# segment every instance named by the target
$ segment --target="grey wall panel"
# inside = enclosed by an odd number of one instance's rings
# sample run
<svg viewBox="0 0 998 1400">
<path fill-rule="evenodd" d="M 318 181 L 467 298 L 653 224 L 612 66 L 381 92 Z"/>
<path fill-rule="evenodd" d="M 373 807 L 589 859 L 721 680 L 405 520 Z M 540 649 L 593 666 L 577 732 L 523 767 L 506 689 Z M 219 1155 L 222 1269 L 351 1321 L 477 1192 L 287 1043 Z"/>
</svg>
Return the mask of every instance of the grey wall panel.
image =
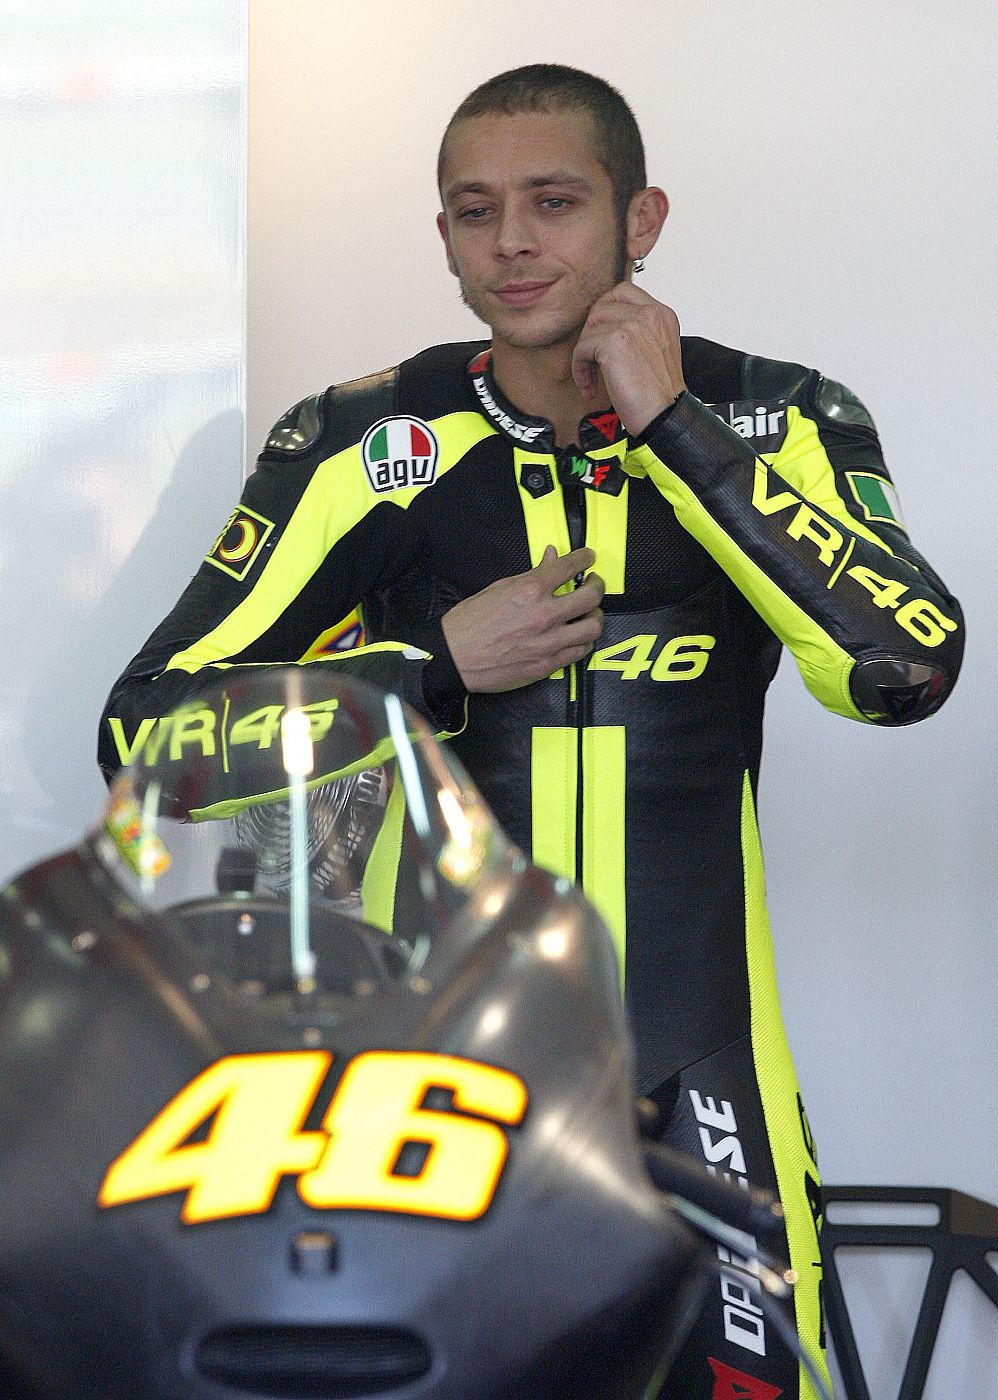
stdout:
<svg viewBox="0 0 998 1400">
<path fill-rule="evenodd" d="M 0 149 L 4 154 L 4 211 L 0 226 L 0 568 L 0 866 L 4 875 L 67 843 L 97 814 L 102 787 L 94 761 L 97 719 L 110 684 L 193 572 L 239 488 L 243 458 L 246 24 L 243 0 L 164 4 L 115 0 L 50 0 L 0 6 Z"/>
</svg>

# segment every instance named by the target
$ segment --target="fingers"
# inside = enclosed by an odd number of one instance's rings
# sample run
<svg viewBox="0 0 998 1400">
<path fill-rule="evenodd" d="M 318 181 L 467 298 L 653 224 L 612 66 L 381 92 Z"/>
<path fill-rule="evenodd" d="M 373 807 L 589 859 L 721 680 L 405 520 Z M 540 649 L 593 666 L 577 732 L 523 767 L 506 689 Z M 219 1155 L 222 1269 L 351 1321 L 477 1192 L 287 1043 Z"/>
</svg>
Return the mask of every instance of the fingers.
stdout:
<svg viewBox="0 0 998 1400">
<path fill-rule="evenodd" d="M 597 392 L 599 371 L 606 357 L 614 353 L 615 347 L 612 337 L 618 336 L 617 347 L 626 347 L 628 338 L 638 333 L 655 344 L 650 329 L 635 321 L 635 308 L 632 303 L 612 302 L 602 299 L 593 306 L 573 352 L 571 368 L 574 381 L 586 399 Z"/>
<path fill-rule="evenodd" d="M 544 554 L 539 564 L 532 571 L 540 582 L 545 592 L 553 593 L 556 589 L 591 567 L 595 560 L 595 553 L 589 547 L 583 547 L 573 550 L 564 556 L 559 556 L 554 546 L 549 544 L 545 549 Z"/>
<path fill-rule="evenodd" d="M 552 640 L 551 660 L 555 668 L 573 664 L 584 660 L 592 651 L 595 643 L 601 638 L 604 620 L 602 611 L 597 608 L 585 616 L 558 629 Z"/>
<path fill-rule="evenodd" d="M 646 362 L 648 370 L 657 370 L 663 357 L 667 363 L 669 380 L 682 380 L 679 320 L 674 310 L 631 283 L 622 282 L 598 299 L 591 308 L 574 350 L 571 365 L 573 380 L 586 400 L 597 392 L 601 373 L 615 407 L 626 423 L 625 404 L 616 400 L 620 396 L 626 397 L 626 386 L 636 375 L 640 376 Z"/>
<path fill-rule="evenodd" d="M 672 309 L 632 282 L 622 281 L 612 288 L 595 302 L 590 311 L 598 314 L 605 308 L 615 306 L 644 307 L 658 311 L 664 311 L 675 315 Z"/>
<path fill-rule="evenodd" d="M 599 607 L 605 592 L 605 585 L 603 580 L 598 574 L 590 573 L 579 587 L 569 593 L 556 597 L 554 601 L 562 615 L 568 617 L 581 616 Z"/>
<path fill-rule="evenodd" d="M 627 303 L 631 305 L 660 305 L 653 296 L 644 289 L 632 282 L 625 280 L 617 284 L 601 297 L 597 305 L 601 303 Z"/>
<path fill-rule="evenodd" d="M 585 399 L 593 398 L 598 386 L 598 362 L 589 346 L 589 340 L 580 339 L 573 352 L 571 367 L 572 378 Z"/>
<path fill-rule="evenodd" d="M 557 591 L 571 580 L 580 576 L 595 562 L 595 553 L 589 547 L 580 547 L 560 557 L 553 545 L 547 545 L 540 563 L 530 572 L 540 585 L 543 595 L 550 610 L 550 627 L 579 618 L 598 609 L 605 592 L 605 583 L 597 573 L 589 572 L 577 588 L 561 593 Z M 600 615 L 598 635 L 602 627 L 602 613 Z"/>
<path fill-rule="evenodd" d="M 604 616 L 601 609 L 595 607 L 585 615 L 573 620 L 565 622 L 552 633 L 553 644 L 559 648 L 581 646 L 588 650 L 591 646 L 602 634 L 604 623 Z"/>
</svg>

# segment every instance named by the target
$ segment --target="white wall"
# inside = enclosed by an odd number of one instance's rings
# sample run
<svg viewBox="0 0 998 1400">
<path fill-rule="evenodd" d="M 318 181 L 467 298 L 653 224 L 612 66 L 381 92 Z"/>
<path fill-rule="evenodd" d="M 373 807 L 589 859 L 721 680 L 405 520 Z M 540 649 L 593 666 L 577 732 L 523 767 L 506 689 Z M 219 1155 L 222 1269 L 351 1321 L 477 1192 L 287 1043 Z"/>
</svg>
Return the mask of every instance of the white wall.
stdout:
<svg viewBox="0 0 998 1400">
<path fill-rule="evenodd" d="M 101 810 L 104 788 L 95 763 L 97 721 L 113 680 L 191 576 L 240 486 L 243 450 L 246 21 L 242 0 L 130 0 L 4 0 L 0 7 L 0 141 L 4 172 L 0 229 L 0 683 L 0 877 L 74 842 Z"/>
<path fill-rule="evenodd" d="M 504 68 L 531 61 L 566 61 L 599 72 L 625 91 L 646 137 L 651 178 L 668 189 L 674 210 L 641 284 L 677 309 L 684 328 L 742 348 L 812 364 L 853 387 L 872 408 L 918 544 L 965 602 L 971 636 L 963 678 L 945 710 L 927 724 L 888 733 L 833 718 L 816 706 L 786 662 L 770 698 L 762 804 L 763 835 L 786 1016 L 827 1181 L 948 1185 L 998 1199 L 993 875 L 996 787 L 992 650 L 996 636 L 991 527 L 993 350 L 989 280 L 994 256 L 993 114 L 986 105 L 986 58 L 995 36 L 992 4 L 966 0 L 958 7 L 852 0 L 829 4 L 734 0 L 703 6 L 644 0 L 495 0 L 489 5 L 403 0 L 252 0 L 250 37 L 249 441 L 257 446 L 282 410 L 309 391 L 392 363 L 426 344 L 484 333 L 460 303 L 434 230 L 436 145 L 448 115 L 472 86 Z M 998 1390 L 995 1311 L 977 1294 L 937 1359 L 931 1382 L 938 1396 Z"/>
</svg>

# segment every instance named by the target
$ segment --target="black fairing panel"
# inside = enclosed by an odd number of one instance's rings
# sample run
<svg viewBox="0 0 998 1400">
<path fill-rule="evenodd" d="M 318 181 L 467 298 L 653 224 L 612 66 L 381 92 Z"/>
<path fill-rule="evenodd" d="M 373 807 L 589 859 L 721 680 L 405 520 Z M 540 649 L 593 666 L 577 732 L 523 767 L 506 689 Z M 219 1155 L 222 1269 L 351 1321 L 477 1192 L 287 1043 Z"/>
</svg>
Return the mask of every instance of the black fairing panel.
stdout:
<svg viewBox="0 0 998 1400">
<path fill-rule="evenodd" d="M 72 1400 L 206 1400 L 227 1395 L 380 1395 L 409 1400 L 573 1396 L 580 1400 L 636 1400 L 684 1334 L 702 1290 L 695 1244 L 660 1202 L 645 1173 L 634 1124 L 631 1055 L 609 942 L 582 900 L 530 867 L 506 893 L 502 914 L 457 960 L 435 948 L 418 979 L 381 986 L 362 1005 L 332 996 L 304 1011 L 278 997 L 252 1004 L 223 977 L 206 978 L 196 948 L 172 925 L 130 903 L 85 846 L 29 871 L 0 898 L 0 1352 L 7 1394 Z M 510 1070 L 525 1081 L 530 1099 L 522 1125 L 508 1130 L 509 1155 L 493 1202 L 481 1218 L 467 1223 L 372 1210 L 312 1210 L 287 1176 L 266 1213 L 191 1225 L 181 1223 L 179 1193 L 101 1210 L 96 1196 L 109 1165 L 189 1081 L 224 1055 L 300 1049 L 305 1043 L 333 1052 L 332 1078 L 360 1051 L 405 1049 L 461 1056 Z M 292 1340 L 319 1327 L 362 1329 L 350 1337 L 399 1336 L 430 1364 L 400 1387 L 370 1359 L 364 1383 L 276 1367 L 235 1389 L 198 1369 L 219 1335 Z M 332 1235 L 334 1266 L 315 1273 L 293 1267 L 295 1238 L 317 1230 Z"/>
</svg>

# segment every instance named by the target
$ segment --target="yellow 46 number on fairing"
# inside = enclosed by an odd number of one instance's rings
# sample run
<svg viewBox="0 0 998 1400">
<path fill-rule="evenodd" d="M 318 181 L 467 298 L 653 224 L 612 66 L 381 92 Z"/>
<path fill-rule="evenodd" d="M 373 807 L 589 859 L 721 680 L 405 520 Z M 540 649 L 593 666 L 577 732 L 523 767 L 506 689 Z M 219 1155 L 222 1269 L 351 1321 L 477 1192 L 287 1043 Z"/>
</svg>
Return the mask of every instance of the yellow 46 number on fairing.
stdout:
<svg viewBox="0 0 998 1400">
<path fill-rule="evenodd" d="M 508 1143 L 503 1127 L 519 1124 L 527 1107 L 527 1091 L 522 1081 L 510 1072 L 456 1057 L 416 1052 L 367 1052 L 349 1062 L 318 1128 L 306 1131 L 304 1124 L 333 1060 L 327 1051 L 234 1055 L 216 1062 L 180 1091 L 111 1165 L 99 1190 L 98 1205 L 110 1207 L 185 1190 L 181 1220 L 194 1223 L 266 1211 L 283 1175 L 295 1176 L 301 1199 L 319 1209 L 373 1209 L 465 1220 L 479 1218 L 490 1205 L 507 1157 Z M 452 1094 L 452 1108 L 443 1111 L 422 1106 L 429 1090 L 436 1088 Z M 402 1169 L 403 1151 L 411 1143 L 421 1150 L 415 1171 Z M 202 1141 L 191 1140 L 207 1123 L 211 1128 Z"/>
</svg>

